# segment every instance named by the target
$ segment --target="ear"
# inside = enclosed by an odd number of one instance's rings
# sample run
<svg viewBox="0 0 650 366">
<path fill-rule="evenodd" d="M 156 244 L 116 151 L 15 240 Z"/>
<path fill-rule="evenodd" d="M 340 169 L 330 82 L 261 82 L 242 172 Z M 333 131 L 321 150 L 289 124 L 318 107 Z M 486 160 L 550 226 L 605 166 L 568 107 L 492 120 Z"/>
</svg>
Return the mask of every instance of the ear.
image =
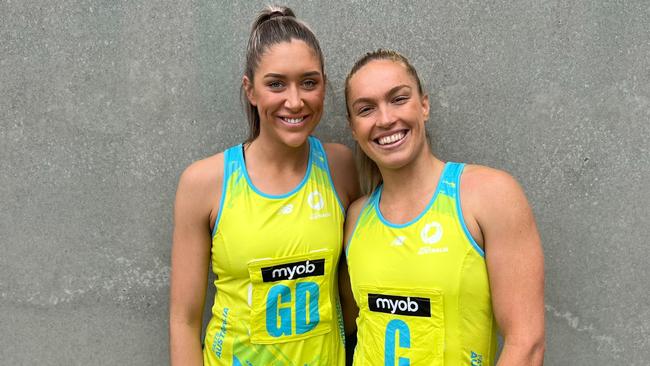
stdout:
<svg viewBox="0 0 650 366">
<path fill-rule="evenodd" d="M 354 128 L 351 128 L 351 130 L 352 138 L 356 141 L 358 141 L 356 132 L 355 132 Z"/>
<path fill-rule="evenodd" d="M 242 83 L 247 98 L 250 104 L 254 105 L 252 106 L 257 106 L 253 85 L 253 83 L 247 76 L 243 76 Z"/>
<path fill-rule="evenodd" d="M 430 109 L 429 99 L 427 94 L 426 94 L 422 96 L 421 100 L 421 104 L 425 122 L 429 119 L 429 115 Z"/>
</svg>

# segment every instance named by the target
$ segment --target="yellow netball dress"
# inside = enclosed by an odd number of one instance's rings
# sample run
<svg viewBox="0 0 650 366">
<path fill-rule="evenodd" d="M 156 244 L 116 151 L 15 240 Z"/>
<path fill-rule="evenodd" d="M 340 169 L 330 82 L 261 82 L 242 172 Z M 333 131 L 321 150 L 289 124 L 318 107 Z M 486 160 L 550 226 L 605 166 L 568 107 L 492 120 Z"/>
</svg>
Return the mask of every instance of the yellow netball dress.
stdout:
<svg viewBox="0 0 650 366">
<path fill-rule="evenodd" d="M 203 353 L 205 365 L 241 365 L 245 366 L 292 365 L 344 365 L 344 343 L 336 274 L 342 239 L 343 209 L 332 182 L 324 149 L 319 140 L 309 136 L 309 161 L 303 181 L 294 190 L 282 195 L 270 195 L 262 193 L 253 186 L 246 170 L 242 145 L 235 146 L 225 151 L 225 165 L 221 205 L 212 238 L 212 268 L 217 278 L 215 282 L 216 290 L 211 319 L 207 328 Z"/>
<path fill-rule="evenodd" d="M 353 293 L 360 310 L 357 320 L 358 342 L 354 355 L 354 365 L 367 365 L 480 366 L 493 364 L 496 350 L 496 324 L 493 316 L 487 270 L 483 251 L 472 238 L 463 221 L 459 197 L 460 177 L 464 164 L 446 163 L 435 193 L 425 210 L 412 221 L 400 225 L 391 223 L 384 218 L 379 209 L 382 187 L 375 190 L 362 210 L 346 249 L 347 259 Z"/>
</svg>

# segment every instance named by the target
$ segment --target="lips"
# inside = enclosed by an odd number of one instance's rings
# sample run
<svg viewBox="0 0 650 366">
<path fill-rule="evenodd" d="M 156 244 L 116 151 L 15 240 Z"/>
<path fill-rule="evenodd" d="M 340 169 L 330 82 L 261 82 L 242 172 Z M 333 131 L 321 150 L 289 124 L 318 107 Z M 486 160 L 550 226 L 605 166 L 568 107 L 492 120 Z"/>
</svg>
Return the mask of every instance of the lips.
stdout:
<svg viewBox="0 0 650 366">
<path fill-rule="evenodd" d="M 375 143 L 383 147 L 393 146 L 399 144 L 406 136 L 409 130 L 400 130 L 389 133 L 391 134 L 385 134 L 373 140 Z"/>
<path fill-rule="evenodd" d="M 303 116 L 301 117 L 280 117 L 281 120 L 285 123 L 291 125 L 298 125 L 305 121 L 307 118 L 307 116 Z"/>
</svg>

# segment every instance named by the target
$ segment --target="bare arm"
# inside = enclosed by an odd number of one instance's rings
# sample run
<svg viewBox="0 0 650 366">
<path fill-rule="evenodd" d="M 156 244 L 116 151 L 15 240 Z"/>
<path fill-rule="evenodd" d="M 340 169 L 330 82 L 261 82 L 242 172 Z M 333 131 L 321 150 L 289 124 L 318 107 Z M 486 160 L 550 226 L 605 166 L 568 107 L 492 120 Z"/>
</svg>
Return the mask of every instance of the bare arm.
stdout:
<svg viewBox="0 0 650 366">
<path fill-rule="evenodd" d="M 347 210 L 350 203 L 357 199 L 360 195 L 359 185 L 356 167 L 352 153 L 349 148 L 341 144 L 333 143 L 325 143 L 324 147 L 326 151 L 333 182 L 338 195 L 342 202 L 343 208 Z"/>
<path fill-rule="evenodd" d="M 345 254 L 346 248 L 355 226 L 362 208 L 367 198 L 365 197 L 359 199 L 351 204 L 347 214 L 344 233 L 344 244 L 343 253 L 339 268 L 339 289 L 343 313 L 344 326 L 346 335 L 353 335 L 356 331 L 356 320 L 359 310 L 357 305 L 354 299 L 350 283 L 350 279 Z"/>
<path fill-rule="evenodd" d="M 170 359 L 172 366 L 191 365 L 203 365 L 201 341 L 202 316 L 206 292 L 211 244 L 210 221 L 214 214 L 215 200 L 219 201 L 223 162 L 222 157 L 218 156 L 192 164 L 181 176 L 177 192 L 174 210 L 174 229 L 171 262 L 170 311 L 169 315 Z"/>
<path fill-rule="evenodd" d="M 352 153 L 350 149 L 340 144 L 332 143 L 328 143 L 323 145 L 326 151 L 331 172 L 335 187 L 345 209 L 347 210 L 344 233 L 343 253 L 340 260 L 339 267 L 339 291 L 343 314 L 345 330 L 346 335 L 353 334 L 356 330 L 356 326 L 355 322 L 358 310 L 351 291 L 350 282 L 345 255 L 345 245 L 353 228 L 353 224 L 356 220 L 360 210 L 360 205 L 354 201 L 359 197 L 360 193 L 357 172 Z"/>
<path fill-rule="evenodd" d="M 344 210 L 347 211 L 344 238 L 344 244 L 349 236 L 348 232 L 351 231 L 350 222 L 352 221 L 356 222 L 356 218 L 359 214 L 359 210 L 354 208 L 355 204 L 349 205 L 359 197 L 360 192 L 356 167 L 352 153 L 348 148 L 343 145 L 334 143 L 328 143 L 324 145 L 328 158 L 328 161 L 334 185 Z M 358 312 L 358 308 L 354 300 L 351 289 L 349 276 L 345 254 L 345 243 L 343 249 L 344 251 L 339 262 L 338 275 L 339 291 L 346 337 L 346 364 L 350 364 L 352 360 L 351 356 L 356 342 L 355 331 L 356 333 L 356 319 Z"/>
<path fill-rule="evenodd" d="M 484 246 L 491 290 L 494 314 L 504 339 L 504 346 L 497 366 L 538 366 L 543 364 L 545 344 L 544 337 L 544 261 L 541 243 L 532 212 L 522 189 L 511 176 L 503 172 L 483 167 L 472 166 L 468 168 L 467 177 L 460 187 L 471 196 L 468 209 L 473 213 L 481 232 L 479 239 Z"/>
</svg>

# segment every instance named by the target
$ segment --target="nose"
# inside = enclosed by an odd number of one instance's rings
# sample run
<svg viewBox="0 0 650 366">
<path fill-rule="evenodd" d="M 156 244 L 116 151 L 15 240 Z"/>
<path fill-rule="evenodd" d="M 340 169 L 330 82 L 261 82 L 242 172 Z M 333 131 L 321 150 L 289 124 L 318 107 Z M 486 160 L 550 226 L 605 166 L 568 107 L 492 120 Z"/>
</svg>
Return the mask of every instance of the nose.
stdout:
<svg viewBox="0 0 650 366">
<path fill-rule="evenodd" d="M 287 89 L 287 93 L 285 101 L 285 107 L 290 110 L 295 111 L 301 110 L 304 105 L 304 102 L 302 98 L 300 90 L 296 86 L 292 86 Z"/>
<path fill-rule="evenodd" d="M 395 123 L 395 119 L 390 112 L 389 108 L 388 108 L 384 106 L 379 106 L 378 120 L 376 121 L 376 125 L 379 127 L 383 128 L 387 128 L 391 126 Z"/>
</svg>

